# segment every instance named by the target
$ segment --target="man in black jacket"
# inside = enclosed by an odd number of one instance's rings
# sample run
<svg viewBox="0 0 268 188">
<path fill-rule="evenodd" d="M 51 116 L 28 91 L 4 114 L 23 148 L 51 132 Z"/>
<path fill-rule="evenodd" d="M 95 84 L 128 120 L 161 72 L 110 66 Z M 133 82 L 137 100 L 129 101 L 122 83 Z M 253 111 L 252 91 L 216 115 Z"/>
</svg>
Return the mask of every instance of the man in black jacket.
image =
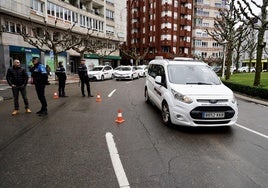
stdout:
<svg viewBox="0 0 268 188">
<path fill-rule="evenodd" d="M 78 72 L 81 83 L 81 88 L 82 96 L 85 97 L 84 89 L 84 85 L 86 84 L 88 95 L 88 97 L 93 97 L 93 95 L 91 95 L 91 92 L 90 87 L 88 74 L 86 65 L 85 64 L 85 59 L 81 59 L 81 60 L 80 64 L 78 68 Z"/>
<path fill-rule="evenodd" d="M 32 78 L 33 78 L 33 83 L 35 86 L 38 98 L 40 101 L 42 106 L 40 111 L 39 111 L 36 113 L 40 115 L 38 116 L 46 116 L 47 114 L 47 103 L 45 95 L 45 87 L 48 81 L 48 77 L 45 66 L 40 63 L 38 57 L 33 57 L 32 60 L 34 66 L 30 69 Z"/>
<path fill-rule="evenodd" d="M 65 91 L 66 79 L 67 78 L 65 69 L 63 65 L 62 66 L 62 62 L 59 62 L 59 65 L 56 70 L 55 74 L 57 75 L 59 83 L 58 81 L 58 87 L 59 97 L 68 97 L 65 95 Z"/>
<path fill-rule="evenodd" d="M 28 76 L 26 70 L 21 67 L 20 66 L 20 61 L 16 59 L 13 62 L 13 66 L 9 68 L 7 72 L 6 79 L 8 83 L 12 88 L 13 95 L 14 99 L 14 110 L 12 113 L 12 115 L 17 115 L 19 112 L 19 92 L 21 92 L 22 97 L 24 101 L 26 113 L 31 113 L 31 110 L 29 109 L 29 105 L 27 97 L 26 87 L 28 82 Z"/>
</svg>

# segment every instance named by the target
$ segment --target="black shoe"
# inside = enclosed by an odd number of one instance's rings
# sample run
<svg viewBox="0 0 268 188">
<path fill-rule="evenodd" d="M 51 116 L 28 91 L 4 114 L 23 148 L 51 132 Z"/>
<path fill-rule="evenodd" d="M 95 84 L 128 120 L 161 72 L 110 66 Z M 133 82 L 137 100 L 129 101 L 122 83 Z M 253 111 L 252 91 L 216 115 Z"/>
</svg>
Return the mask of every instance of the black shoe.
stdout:
<svg viewBox="0 0 268 188">
<path fill-rule="evenodd" d="M 63 96 L 61 97 L 69 97 L 65 95 Z"/>
<path fill-rule="evenodd" d="M 95 97 L 92 95 L 88 95 L 88 97 Z"/>
<path fill-rule="evenodd" d="M 85 94 L 83 94 L 82 97 L 85 97 Z"/>
<path fill-rule="evenodd" d="M 40 113 L 39 112 L 39 116 L 46 116 L 48 113 L 45 111 L 44 111 Z"/>
<path fill-rule="evenodd" d="M 36 114 L 39 114 L 43 112 L 42 110 L 38 110 L 40 111 L 36 112 Z"/>
</svg>

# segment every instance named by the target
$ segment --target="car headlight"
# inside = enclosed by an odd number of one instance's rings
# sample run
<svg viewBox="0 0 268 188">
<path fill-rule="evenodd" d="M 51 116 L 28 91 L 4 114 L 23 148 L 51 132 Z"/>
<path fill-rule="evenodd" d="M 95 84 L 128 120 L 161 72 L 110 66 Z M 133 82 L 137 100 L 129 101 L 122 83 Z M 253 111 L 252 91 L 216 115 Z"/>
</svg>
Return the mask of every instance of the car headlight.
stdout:
<svg viewBox="0 0 268 188">
<path fill-rule="evenodd" d="M 176 90 L 171 89 L 173 95 L 175 99 L 179 100 L 179 101 L 189 104 L 193 102 L 193 100 L 189 97 L 180 93 L 175 91 Z"/>
<path fill-rule="evenodd" d="M 234 104 L 238 103 L 237 102 L 235 97 L 234 94 L 231 100 L 232 103 Z"/>
</svg>

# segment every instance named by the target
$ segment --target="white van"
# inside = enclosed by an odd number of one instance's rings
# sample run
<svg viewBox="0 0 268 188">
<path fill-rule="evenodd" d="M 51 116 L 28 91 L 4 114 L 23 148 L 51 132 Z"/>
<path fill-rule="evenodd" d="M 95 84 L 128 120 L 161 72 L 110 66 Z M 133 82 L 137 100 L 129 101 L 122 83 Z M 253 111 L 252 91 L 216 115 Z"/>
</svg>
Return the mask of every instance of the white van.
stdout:
<svg viewBox="0 0 268 188">
<path fill-rule="evenodd" d="M 231 126 L 235 124 L 238 117 L 238 109 L 236 100 L 232 91 L 222 83 L 218 77 L 211 69 L 208 65 L 203 62 L 191 59 L 192 58 L 177 58 L 173 60 L 157 59 L 150 61 L 148 68 L 148 74 L 146 79 L 144 95 L 147 103 L 151 102 L 157 106 L 162 112 L 162 116 L 163 122 L 167 125 L 173 124 L 196 127 L 201 126 Z"/>
</svg>

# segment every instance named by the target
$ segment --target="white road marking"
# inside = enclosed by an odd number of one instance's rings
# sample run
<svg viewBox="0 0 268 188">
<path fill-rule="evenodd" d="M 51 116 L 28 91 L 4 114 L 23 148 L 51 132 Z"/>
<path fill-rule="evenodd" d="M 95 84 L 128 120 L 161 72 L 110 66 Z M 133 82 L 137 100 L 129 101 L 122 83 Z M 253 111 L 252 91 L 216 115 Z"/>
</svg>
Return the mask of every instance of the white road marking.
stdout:
<svg viewBox="0 0 268 188">
<path fill-rule="evenodd" d="M 238 124 L 236 124 L 237 126 L 251 132 L 263 137 L 267 139 L 268 139 L 268 136 L 253 130 Z"/>
<path fill-rule="evenodd" d="M 106 140 L 110 155 L 114 170 L 120 187 L 122 188 L 122 187 L 126 188 L 130 188 L 129 183 L 122 165 L 119 154 L 114 141 L 113 136 L 110 132 L 107 132 L 105 136 L 106 136 Z"/>
<path fill-rule="evenodd" d="M 108 96 L 109 97 L 111 97 L 114 93 L 116 90 L 115 88 Z"/>
<path fill-rule="evenodd" d="M 134 81 L 130 80 L 132 81 L 127 81 L 126 84 L 132 83 Z"/>
</svg>

